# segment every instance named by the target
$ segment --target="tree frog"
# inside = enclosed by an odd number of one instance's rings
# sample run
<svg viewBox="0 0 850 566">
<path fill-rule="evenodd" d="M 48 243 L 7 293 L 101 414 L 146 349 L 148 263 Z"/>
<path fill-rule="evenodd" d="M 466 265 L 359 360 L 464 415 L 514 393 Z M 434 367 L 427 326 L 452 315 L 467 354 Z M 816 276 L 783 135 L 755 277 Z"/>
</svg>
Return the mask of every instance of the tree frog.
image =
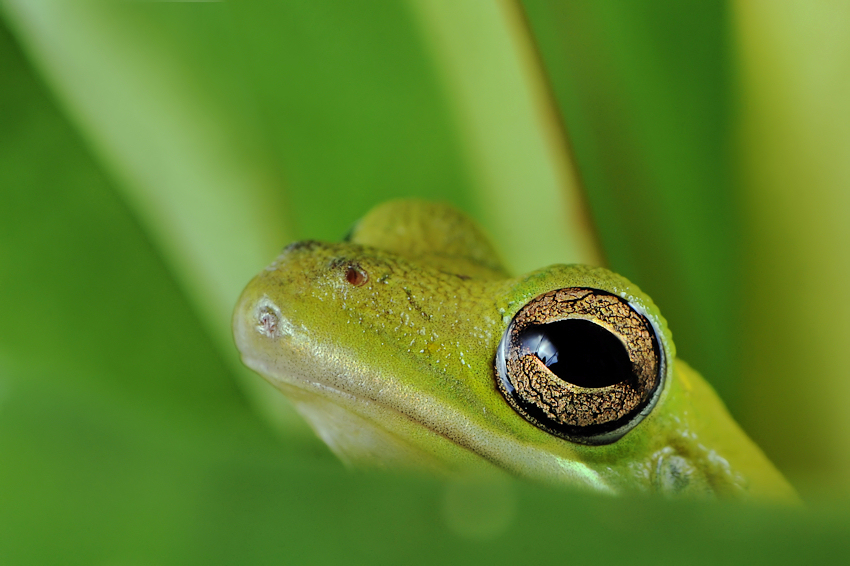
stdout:
<svg viewBox="0 0 850 566">
<path fill-rule="evenodd" d="M 401 199 L 378 206 L 361 220 L 342 244 L 305 241 L 292 244 L 248 284 L 236 306 L 233 322 L 235 340 L 244 362 L 288 396 L 317 433 L 342 460 L 355 465 L 425 469 L 448 474 L 494 469 L 537 481 L 612 494 L 636 492 L 794 501 L 796 493 L 760 450 L 735 423 L 713 390 L 694 369 L 678 359 L 667 323 L 649 297 L 624 278 L 603 268 L 578 265 L 554 265 L 514 278 L 506 272 L 483 232 L 466 216 L 447 205 Z"/>
</svg>

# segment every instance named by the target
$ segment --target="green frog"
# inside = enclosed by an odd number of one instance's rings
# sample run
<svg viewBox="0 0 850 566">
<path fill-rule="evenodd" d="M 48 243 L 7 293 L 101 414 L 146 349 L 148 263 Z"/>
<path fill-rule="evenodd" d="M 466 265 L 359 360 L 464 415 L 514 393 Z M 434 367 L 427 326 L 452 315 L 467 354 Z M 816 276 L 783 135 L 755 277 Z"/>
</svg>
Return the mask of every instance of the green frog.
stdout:
<svg viewBox="0 0 850 566">
<path fill-rule="evenodd" d="M 643 492 L 677 496 L 735 497 L 792 502 L 797 498 L 791 486 L 733 420 L 716 394 L 696 371 L 678 359 L 667 323 L 649 297 L 626 279 L 603 268 L 578 265 L 553 265 L 516 278 L 507 273 L 485 235 L 467 216 L 449 206 L 416 200 L 395 200 L 377 207 L 359 222 L 341 244 L 304 241 L 291 244 L 245 288 L 234 312 L 234 337 L 244 362 L 287 396 L 326 444 L 344 461 L 355 466 L 423 469 L 445 474 L 502 472 L 536 481 L 611 494 Z"/>
</svg>

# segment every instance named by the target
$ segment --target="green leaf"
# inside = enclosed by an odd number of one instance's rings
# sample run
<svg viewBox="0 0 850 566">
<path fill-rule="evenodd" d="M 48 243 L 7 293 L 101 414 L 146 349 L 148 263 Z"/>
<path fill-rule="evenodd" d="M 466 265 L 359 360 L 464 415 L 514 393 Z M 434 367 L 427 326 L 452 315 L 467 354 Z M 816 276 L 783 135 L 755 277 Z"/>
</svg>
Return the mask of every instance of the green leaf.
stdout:
<svg viewBox="0 0 850 566">
<path fill-rule="evenodd" d="M 751 227 L 742 219 L 728 231 L 715 218 L 737 218 L 737 196 L 731 189 L 706 197 L 734 175 L 721 144 L 733 130 L 726 13 L 714 6 L 679 12 L 647 5 L 525 3 L 533 42 L 514 3 L 229 3 L 4 2 L 0 42 L 0 314 L 0 564 L 366 563 L 561 560 L 630 563 L 768 563 L 846 558 L 848 517 L 840 479 L 847 436 L 835 411 L 829 445 L 806 453 L 804 465 L 829 465 L 834 506 L 816 504 L 809 512 L 637 499 L 605 499 L 522 484 L 458 487 L 428 478 L 351 474 L 276 404 L 281 397 L 240 366 L 229 336 L 229 311 L 242 285 L 292 238 L 336 239 L 375 202 L 402 195 L 448 200 L 473 213 L 500 241 L 512 264 L 594 258 L 594 245 L 565 146 L 572 144 L 609 262 L 648 289 L 673 321 L 680 347 L 703 360 L 728 398 L 738 387 L 717 377 L 736 373 L 734 302 L 723 299 L 737 284 L 736 230 L 786 227 L 794 207 Z M 827 208 L 836 222 L 846 218 L 846 202 L 837 199 L 845 136 L 839 131 L 804 159 L 778 153 L 825 188 L 796 234 L 812 233 L 796 261 L 841 263 L 843 240 L 816 230 Z M 829 361 L 816 375 L 835 387 L 843 335 L 827 315 L 807 320 L 806 354 Z M 788 414 L 804 425 L 819 407 L 781 412 L 751 400 L 739 405 L 778 431 L 790 454 L 824 431 L 773 426 Z M 839 125 L 848 117 L 838 97 L 823 109 Z M 776 385 L 796 394 L 800 382 L 774 368 Z M 796 372 L 809 361 L 787 345 L 782 348 Z M 769 189 L 753 189 L 749 211 L 768 198 Z M 849 394 L 837 386 L 826 394 L 837 407 Z M 759 267 L 768 279 L 790 282 L 779 270 Z M 763 135 L 755 128 L 745 135 L 752 148 Z M 551 120 L 562 113 L 570 140 Z M 777 83 L 752 90 L 755 102 Z M 565 218 L 580 218 L 577 233 Z M 555 97 L 544 95 L 548 76 Z M 529 211 L 547 211 L 545 223 Z M 819 281 L 842 275 L 828 270 Z"/>
</svg>

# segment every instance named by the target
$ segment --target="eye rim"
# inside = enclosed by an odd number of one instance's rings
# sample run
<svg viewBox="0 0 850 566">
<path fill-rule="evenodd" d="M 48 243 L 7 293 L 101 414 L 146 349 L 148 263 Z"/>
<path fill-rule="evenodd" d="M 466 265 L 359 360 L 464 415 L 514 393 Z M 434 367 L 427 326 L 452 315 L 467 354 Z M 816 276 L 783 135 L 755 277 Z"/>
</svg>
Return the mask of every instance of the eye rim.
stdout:
<svg viewBox="0 0 850 566">
<path fill-rule="evenodd" d="M 658 329 L 639 307 L 619 296 L 603 289 L 576 286 L 556 289 L 538 295 L 526 303 L 514 316 L 501 338 L 494 361 L 497 388 L 513 409 L 530 423 L 548 433 L 575 443 L 589 445 L 603 445 L 615 442 L 635 427 L 649 415 L 657 403 L 666 383 L 667 365 L 664 346 L 661 341 Z M 580 294 L 579 302 L 590 296 L 604 298 L 604 302 L 626 310 L 632 322 L 637 321 L 646 333 L 654 367 L 654 372 L 642 365 L 641 370 L 652 372 L 652 381 L 640 391 L 640 401 L 625 412 L 608 421 L 584 425 L 568 424 L 554 420 L 542 407 L 524 398 L 514 382 L 508 369 L 508 362 L 517 349 L 521 350 L 521 335 L 529 328 L 566 320 L 583 320 L 593 323 L 607 330 L 622 343 L 630 361 L 635 365 L 635 353 L 626 342 L 623 335 L 615 328 L 617 319 L 595 319 L 585 313 L 570 311 L 550 312 L 552 304 L 569 304 L 574 301 L 560 299 L 556 296 Z M 565 384 L 565 389 L 609 393 L 631 379 L 627 378 L 611 386 L 596 388 L 585 388 L 567 382 L 549 370 L 536 354 L 526 349 L 525 354 L 514 356 L 513 360 L 532 357 L 552 381 L 548 384 Z M 640 380 L 633 371 L 632 376 L 640 384 Z M 534 396 L 540 395 L 539 391 L 533 390 Z"/>
</svg>

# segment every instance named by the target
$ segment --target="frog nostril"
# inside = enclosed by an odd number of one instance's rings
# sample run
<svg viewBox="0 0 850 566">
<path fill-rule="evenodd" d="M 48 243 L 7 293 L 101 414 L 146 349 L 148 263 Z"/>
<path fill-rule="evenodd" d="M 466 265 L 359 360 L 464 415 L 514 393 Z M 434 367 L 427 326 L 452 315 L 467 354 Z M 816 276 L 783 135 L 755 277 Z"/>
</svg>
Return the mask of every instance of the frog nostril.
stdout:
<svg viewBox="0 0 850 566">
<path fill-rule="evenodd" d="M 259 301 L 255 313 L 256 329 L 259 333 L 271 338 L 275 337 L 280 333 L 281 317 L 279 309 L 265 297 Z"/>
<path fill-rule="evenodd" d="M 274 335 L 276 332 L 279 322 L 278 318 L 270 310 L 266 310 L 260 313 L 258 321 L 258 329 L 261 333 L 270 337 Z"/>
</svg>

